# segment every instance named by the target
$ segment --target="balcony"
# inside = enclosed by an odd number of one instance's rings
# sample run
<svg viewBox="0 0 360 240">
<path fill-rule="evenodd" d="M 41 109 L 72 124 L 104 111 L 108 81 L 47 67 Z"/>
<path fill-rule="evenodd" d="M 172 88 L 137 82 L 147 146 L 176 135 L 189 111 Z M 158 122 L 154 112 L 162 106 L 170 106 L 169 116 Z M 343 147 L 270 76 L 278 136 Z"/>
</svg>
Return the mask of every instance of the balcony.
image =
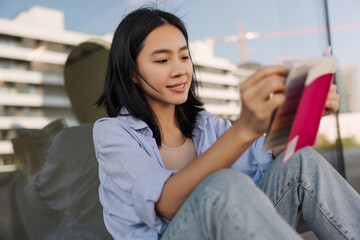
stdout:
<svg viewBox="0 0 360 240">
<path fill-rule="evenodd" d="M 233 75 L 223 75 L 205 72 L 203 71 L 198 71 L 197 74 L 198 80 L 201 82 L 212 83 L 221 85 L 225 85 L 238 86 L 238 85 L 240 82 L 239 78 Z"/>
<path fill-rule="evenodd" d="M 38 26 L 26 25 L 17 23 L 11 20 L 4 19 L 0 19 L 0 28 L 2 33 L 11 36 L 17 36 L 25 38 L 36 39 L 51 42 L 72 45 L 74 46 L 80 43 L 89 39 L 89 38 L 93 38 L 96 36 L 81 33 L 63 30 L 55 29 L 47 29 L 45 32 L 43 28 Z"/>
<path fill-rule="evenodd" d="M 240 112 L 240 106 L 236 105 L 228 105 L 220 104 L 222 105 L 210 104 L 205 104 L 204 106 L 206 110 L 210 112 L 215 115 L 226 116 L 238 116 Z"/>
<path fill-rule="evenodd" d="M 55 119 L 52 119 L 44 117 L 36 117 L 30 116 L 32 117 L 18 116 L 1 116 L 0 119 L 0 129 L 4 129 L 25 128 L 38 129 L 42 128 Z"/>
<path fill-rule="evenodd" d="M 37 62 L 55 64 L 60 65 L 64 65 L 65 62 L 68 54 L 66 53 L 57 52 L 49 51 L 44 47 L 40 47 L 35 49 L 31 48 L 22 47 L 16 46 L 12 46 L 0 45 L 0 57 L 4 58 L 20 60 Z"/>
<path fill-rule="evenodd" d="M 51 96 L 36 94 L 11 93 L 2 93 L 0 96 L 0 105 L 7 106 L 12 106 L 35 107 L 53 107 L 70 108 L 70 103 L 67 97 L 68 96 Z"/>
<path fill-rule="evenodd" d="M 211 99 L 228 100 L 239 101 L 239 91 L 234 89 L 218 89 L 206 88 L 202 88 L 200 89 L 199 90 L 199 96 L 204 99 Z"/>
<path fill-rule="evenodd" d="M 11 154 L 13 154 L 13 146 L 11 142 L 9 141 L 0 141 L 0 155 Z"/>
<path fill-rule="evenodd" d="M 47 125 L 50 122 L 55 119 L 50 119 L 43 117 L 0 117 L 0 129 L 10 129 L 23 128 L 40 129 Z M 11 141 L 5 141 L 7 140 L 3 141 L 0 141 L 0 155 L 9 155 L 14 153 L 13 151 L 13 147 Z M 5 170 L 0 170 L 0 172 L 3 171 Z"/>
<path fill-rule="evenodd" d="M 63 78 L 61 74 L 44 73 L 39 71 L 13 70 L 15 69 L 0 69 L 0 81 L 9 82 L 15 82 L 15 83 L 19 82 L 24 83 L 34 84 L 45 85 L 43 84 L 49 85 L 62 86 L 63 84 Z"/>
</svg>

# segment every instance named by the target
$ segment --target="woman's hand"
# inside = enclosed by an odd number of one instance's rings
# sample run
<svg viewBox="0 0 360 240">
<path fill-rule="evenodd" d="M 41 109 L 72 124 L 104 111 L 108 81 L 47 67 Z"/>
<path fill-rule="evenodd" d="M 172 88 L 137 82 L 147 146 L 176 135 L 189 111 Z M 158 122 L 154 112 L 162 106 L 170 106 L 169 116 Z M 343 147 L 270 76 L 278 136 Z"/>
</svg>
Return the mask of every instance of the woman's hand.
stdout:
<svg viewBox="0 0 360 240">
<path fill-rule="evenodd" d="M 339 108 L 340 96 L 337 92 L 337 86 L 334 84 L 332 84 L 330 88 L 330 90 L 327 98 L 325 107 L 324 116 L 332 113 L 338 110 Z"/>
<path fill-rule="evenodd" d="M 282 66 L 267 66 L 261 68 L 240 85 L 240 89 L 242 108 L 240 116 L 238 120 L 235 124 L 244 124 L 249 134 L 254 140 L 264 134 L 268 128 L 273 111 L 283 103 L 286 99 L 284 92 L 285 88 L 285 80 L 288 73 L 288 69 Z"/>
</svg>

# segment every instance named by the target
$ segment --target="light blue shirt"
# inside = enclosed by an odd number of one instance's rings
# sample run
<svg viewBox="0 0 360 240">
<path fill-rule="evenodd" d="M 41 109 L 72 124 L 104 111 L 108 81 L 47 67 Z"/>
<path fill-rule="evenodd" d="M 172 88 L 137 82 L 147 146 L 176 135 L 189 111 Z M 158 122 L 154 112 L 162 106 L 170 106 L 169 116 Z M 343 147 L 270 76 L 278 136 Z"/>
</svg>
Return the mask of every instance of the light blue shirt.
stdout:
<svg viewBox="0 0 360 240">
<path fill-rule="evenodd" d="M 169 222 L 155 213 L 155 204 L 159 198 L 166 180 L 178 171 L 166 170 L 163 163 L 155 140 L 152 136 L 152 132 L 145 122 L 131 116 L 119 116 L 112 118 L 101 118 L 94 124 L 93 136 L 96 155 L 99 165 L 99 175 L 100 181 L 99 194 L 101 203 L 103 207 L 104 221 L 109 232 L 116 239 L 157 239 L 159 235 L 164 232 Z M 230 121 L 216 117 L 206 111 L 200 111 L 193 134 L 193 140 L 198 156 L 206 151 L 231 125 Z M 273 159 L 271 151 L 263 152 L 264 136 L 255 141 L 237 161 L 231 167 L 248 175 L 256 182 L 259 180 Z M 128 113 L 123 108 L 120 113 Z"/>
</svg>

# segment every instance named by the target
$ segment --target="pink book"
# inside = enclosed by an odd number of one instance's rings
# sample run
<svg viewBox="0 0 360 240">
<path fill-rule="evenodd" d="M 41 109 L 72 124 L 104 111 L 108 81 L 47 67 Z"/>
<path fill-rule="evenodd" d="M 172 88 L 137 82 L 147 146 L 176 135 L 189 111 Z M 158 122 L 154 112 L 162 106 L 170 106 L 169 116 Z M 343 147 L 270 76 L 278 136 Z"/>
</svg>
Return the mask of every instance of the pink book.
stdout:
<svg viewBox="0 0 360 240">
<path fill-rule="evenodd" d="M 337 60 L 332 57 L 319 57 L 317 58 L 312 58 L 293 64 L 286 81 L 286 88 L 285 92 L 286 98 L 286 102 L 279 107 L 274 113 L 266 138 L 264 150 L 273 149 L 285 149 L 282 164 L 285 164 L 292 155 L 300 149 L 309 146 L 313 146 L 315 142 L 321 118 L 325 109 L 325 104 L 336 69 Z"/>
</svg>

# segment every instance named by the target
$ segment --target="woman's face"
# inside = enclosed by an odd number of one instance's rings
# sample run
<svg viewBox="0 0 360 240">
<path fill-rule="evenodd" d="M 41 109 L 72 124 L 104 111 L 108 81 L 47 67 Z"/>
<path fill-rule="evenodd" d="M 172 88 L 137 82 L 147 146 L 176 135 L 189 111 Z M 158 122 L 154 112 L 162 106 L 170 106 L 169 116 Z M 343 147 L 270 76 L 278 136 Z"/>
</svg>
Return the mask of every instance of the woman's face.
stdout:
<svg viewBox="0 0 360 240">
<path fill-rule="evenodd" d="M 145 96 L 151 107 L 165 106 L 163 107 L 178 105 L 184 103 L 187 99 L 193 72 L 193 68 L 185 38 L 180 30 L 172 25 L 166 24 L 158 27 L 148 34 L 143 43 L 143 47 L 137 57 L 137 65 L 140 73 L 151 86 L 149 86 L 139 75 L 133 80 L 143 89 Z"/>
</svg>

